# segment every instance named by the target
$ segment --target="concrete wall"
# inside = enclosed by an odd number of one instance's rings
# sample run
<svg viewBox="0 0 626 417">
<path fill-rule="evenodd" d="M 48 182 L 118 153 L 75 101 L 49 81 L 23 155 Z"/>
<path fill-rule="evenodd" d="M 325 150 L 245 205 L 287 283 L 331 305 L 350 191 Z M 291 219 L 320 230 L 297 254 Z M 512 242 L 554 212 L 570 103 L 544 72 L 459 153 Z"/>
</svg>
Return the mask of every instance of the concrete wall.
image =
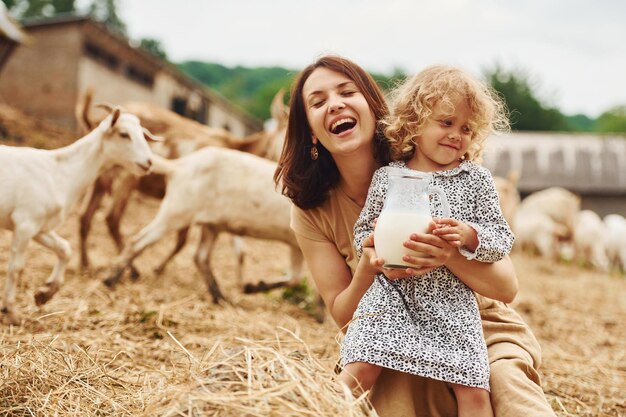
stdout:
<svg viewBox="0 0 626 417">
<path fill-rule="evenodd" d="M 154 102 L 152 89 L 126 78 L 88 57 L 83 56 L 79 60 L 78 82 L 80 95 L 81 98 L 87 88 L 92 88 L 94 92 L 93 103 L 104 102 L 114 104 L 121 104 L 128 101 L 143 101 Z"/>
<path fill-rule="evenodd" d="M 16 49 L 4 67 L 0 81 L 0 98 L 8 104 L 30 115 L 53 120 L 58 124 L 70 128 L 74 128 L 74 105 L 77 94 L 78 65 L 78 58 L 81 52 L 81 35 L 77 26 L 59 27 L 58 26 L 28 31 L 33 41 L 31 45 L 24 45 Z"/>
<path fill-rule="evenodd" d="M 70 129 L 77 129 L 74 113 L 77 101 L 82 98 L 87 88 L 94 88 L 94 102 L 107 102 L 115 104 L 131 101 L 145 101 L 173 110 L 173 102 L 177 98 L 184 108 L 179 113 L 214 127 L 225 127 L 238 136 L 244 136 L 262 128 L 232 108 L 226 100 L 207 94 L 204 88 L 187 79 L 175 70 L 142 52 L 130 48 L 125 40 L 111 34 L 98 24 L 85 19 L 37 25 L 26 28 L 33 39 L 33 45 L 19 47 L 7 62 L 0 79 L 0 99 L 28 114 L 48 120 Z"/>
</svg>

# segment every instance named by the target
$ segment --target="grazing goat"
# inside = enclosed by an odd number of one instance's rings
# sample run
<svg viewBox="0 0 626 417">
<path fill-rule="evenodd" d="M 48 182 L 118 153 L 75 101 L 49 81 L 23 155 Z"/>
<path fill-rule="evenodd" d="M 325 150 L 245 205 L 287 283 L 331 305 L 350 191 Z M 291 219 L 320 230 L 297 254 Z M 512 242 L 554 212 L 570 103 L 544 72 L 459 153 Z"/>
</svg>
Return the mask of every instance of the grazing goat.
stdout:
<svg viewBox="0 0 626 417">
<path fill-rule="evenodd" d="M 546 214 L 540 211 L 518 210 L 515 217 L 514 224 L 515 243 L 514 248 L 531 253 L 537 253 L 542 257 L 556 261 L 559 259 L 560 253 L 559 241 L 568 235 L 568 229 L 562 225 L 557 223 Z"/>
<path fill-rule="evenodd" d="M 516 239 L 515 247 L 538 252 L 540 256 L 555 260 L 560 258 L 560 242 L 573 240 L 576 216 L 580 210 L 580 197 L 563 188 L 557 187 L 552 187 L 534 193 L 522 200 L 517 210 L 512 226 Z"/>
<path fill-rule="evenodd" d="M 604 222 L 606 229 L 606 241 L 607 255 L 611 266 L 621 270 L 626 273 L 626 219 L 622 216 L 618 214 L 611 214 L 604 217 Z"/>
<path fill-rule="evenodd" d="M 215 241 L 220 231 L 237 235 L 279 241 L 289 245 L 291 252 L 291 270 L 289 279 L 274 286 L 259 284 L 262 289 L 281 286 L 293 286 L 300 282 L 302 277 L 303 256 L 290 226 L 290 201 L 276 190 L 273 179 L 276 163 L 247 153 L 223 148 L 207 147 L 180 159 L 170 160 L 155 156 L 155 172 L 167 174 L 167 191 L 156 215 L 152 221 L 128 241 L 120 255 L 113 264 L 110 272 L 104 282 L 111 287 L 115 286 L 134 258 L 168 232 L 184 229 L 196 224 L 201 226 L 201 239 L 195 255 L 195 264 L 203 277 L 215 304 L 225 299 L 212 272 L 211 255 Z"/>
<path fill-rule="evenodd" d="M 608 272 L 609 268 L 609 260 L 607 256 L 606 241 L 606 232 L 605 225 L 600 217 L 594 211 L 588 210 L 582 210 L 577 214 L 574 231 L 574 242 L 575 258 L 584 265 L 589 265 L 603 272 Z"/>
<path fill-rule="evenodd" d="M 119 164 L 139 175 L 148 173 L 152 164 L 152 153 L 145 139 L 158 140 L 142 127 L 136 116 L 115 108 L 95 129 L 69 146 L 53 150 L 0 146 L 0 227 L 14 231 L 13 235 L 2 310 L 13 324 L 19 322 L 14 312 L 16 284 L 24 268 L 26 246 L 32 239 L 55 252 L 58 260 L 46 283 L 35 292 L 36 305 L 45 304 L 59 289 L 64 279 L 65 269 L 71 255 L 71 248 L 68 242 L 55 233 L 54 229 L 62 223 L 73 206 L 102 171 L 115 164 Z"/>
<path fill-rule="evenodd" d="M 146 103 L 128 103 L 124 105 L 139 117 L 144 125 L 165 138 L 160 147 L 152 149 L 158 154 L 169 159 L 187 155 L 206 146 L 227 147 L 252 153 L 273 160 L 277 160 L 283 145 L 287 118 L 286 107 L 283 102 L 284 91 L 280 90 L 274 97 L 271 107 L 272 116 L 277 122 L 275 128 L 257 133 L 244 138 L 237 138 L 222 129 L 212 128 L 181 116 L 166 109 Z M 105 194 L 111 194 L 112 200 L 106 219 L 108 230 L 119 251 L 123 248 L 124 239 L 120 231 L 120 223 L 131 195 L 134 190 L 155 198 L 163 198 L 165 191 L 165 181 L 162 175 L 153 174 L 140 178 L 129 173 L 120 173 L 116 169 L 103 174 L 95 183 L 87 204 L 80 217 L 80 247 L 81 267 L 86 270 L 90 264 L 87 248 L 87 242 L 92 220 Z M 183 228 L 178 234 L 176 245 L 170 255 L 154 271 L 158 273 L 163 271 L 168 261 L 185 246 L 188 230 Z M 88 91 L 81 106 L 77 107 L 76 115 L 87 127 L 91 124 L 88 114 L 92 93 Z M 237 257 L 242 258 L 239 242 L 235 243 Z M 139 277 L 138 270 L 131 265 L 132 277 Z"/>
<path fill-rule="evenodd" d="M 576 217 L 580 210 L 581 200 L 579 196 L 561 187 L 552 187 L 532 193 L 521 201 L 518 211 L 531 212 L 539 212 L 544 214 L 551 218 L 557 224 L 563 226 L 566 233 L 562 238 L 566 240 L 571 240 L 573 236 Z M 524 227 L 520 223 L 519 228 Z"/>
</svg>

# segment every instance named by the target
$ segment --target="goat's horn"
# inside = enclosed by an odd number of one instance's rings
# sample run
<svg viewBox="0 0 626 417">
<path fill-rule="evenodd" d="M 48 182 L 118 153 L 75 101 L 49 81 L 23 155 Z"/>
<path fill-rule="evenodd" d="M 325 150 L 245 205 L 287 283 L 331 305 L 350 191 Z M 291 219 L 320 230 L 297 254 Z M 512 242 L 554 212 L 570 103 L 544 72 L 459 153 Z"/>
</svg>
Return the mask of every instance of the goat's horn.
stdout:
<svg viewBox="0 0 626 417">
<path fill-rule="evenodd" d="M 76 108 L 76 118 L 78 121 L 83 123 L 83 128 L 87 131 L 93 129 L 94 123 L 90 120 L 89 115 L 90 107 L 92 103 L 93 93 L 93 89 L 90 87 L 86 89 L 84 97 L 83 102 L 78 104 Z"/>
</svg>

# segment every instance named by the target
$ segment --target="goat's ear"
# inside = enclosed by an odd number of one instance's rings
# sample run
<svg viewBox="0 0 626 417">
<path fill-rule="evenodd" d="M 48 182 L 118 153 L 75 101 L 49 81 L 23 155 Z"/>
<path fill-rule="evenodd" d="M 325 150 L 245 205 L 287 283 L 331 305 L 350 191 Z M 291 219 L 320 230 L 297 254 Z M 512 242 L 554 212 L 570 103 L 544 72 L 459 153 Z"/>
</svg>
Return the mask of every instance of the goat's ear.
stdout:
<svg viewBox="0 0 626 417">
<path fill-rule="evenodd" d="M 112 116 L 111 127 L 115 126 L 116 123 L 120 116 L 121 112 L 119 108 L 115 108 L 112 113 Z"/>
<path fill-rule="evenodd" d="M 102 108 L 110 112 L 113 112 L 115 108 L 116 107 L 112 105 L 107 103 L 98 103 L 93 107 Z"/>
<path fill-rule="evenodd" d="M 157 136 L 151 133 L 148 129 L 144 127 L 143 130 L 144 138 L 149 141 L 158 142 L 163 142 L 164 140 L 164 138 L 160 136 Z"/>
</svg>

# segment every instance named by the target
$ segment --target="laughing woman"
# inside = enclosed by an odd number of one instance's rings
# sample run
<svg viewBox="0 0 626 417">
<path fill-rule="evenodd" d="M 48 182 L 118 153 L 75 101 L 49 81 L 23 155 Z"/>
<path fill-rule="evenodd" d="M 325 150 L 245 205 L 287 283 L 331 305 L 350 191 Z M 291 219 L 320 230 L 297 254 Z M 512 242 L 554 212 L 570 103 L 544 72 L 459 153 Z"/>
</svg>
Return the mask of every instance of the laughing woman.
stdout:
<svg viewBox="0 0 626 417">
<path fill-rule="evenodd" d="M 293 203 L 291 224 L 317 287 L 337 325 L 345 330 L 359 302 L 379 272 L 384 272 L 389 280 L 424 274 L 443 265 L 476 293 L 489 357 L 491 393 L 490 397 L 496 417 L 554 416 L 541 388 L 537 370 L 540 365 L 540 348 L 531 331 L 515 311 L 505 304 L 513 299 L 517 291 L 517 280 L 512 263 L 508 257 L 491 264 L 468 260 L 451 244 L 432 234 L 412 234 L 409 248 L 430 255 L 409 272 L 401 270 L 385 271 L 372 260 L 375 255 L 373 248 L 366 248 L 359 261 L 352 246 L 354 225 L 364 205 L 374 170 L 390 162 L 390 152 L 378 122 L 389 112 L 383 96 L 374 80 L 359 65 L 340 57 L 325 55 L 300 73 L 292 88 L 289 121 L 285 146 L 275 176 L 276 182 L 282 184 L 283 192 Z M 456 416 L 456 404 L 450 388 L 442 382 L 384 369 L 371 392 L 371 401 L 380 416 Z M 372 246 L 371 238 L 365 246 Z"/>
</svg>

